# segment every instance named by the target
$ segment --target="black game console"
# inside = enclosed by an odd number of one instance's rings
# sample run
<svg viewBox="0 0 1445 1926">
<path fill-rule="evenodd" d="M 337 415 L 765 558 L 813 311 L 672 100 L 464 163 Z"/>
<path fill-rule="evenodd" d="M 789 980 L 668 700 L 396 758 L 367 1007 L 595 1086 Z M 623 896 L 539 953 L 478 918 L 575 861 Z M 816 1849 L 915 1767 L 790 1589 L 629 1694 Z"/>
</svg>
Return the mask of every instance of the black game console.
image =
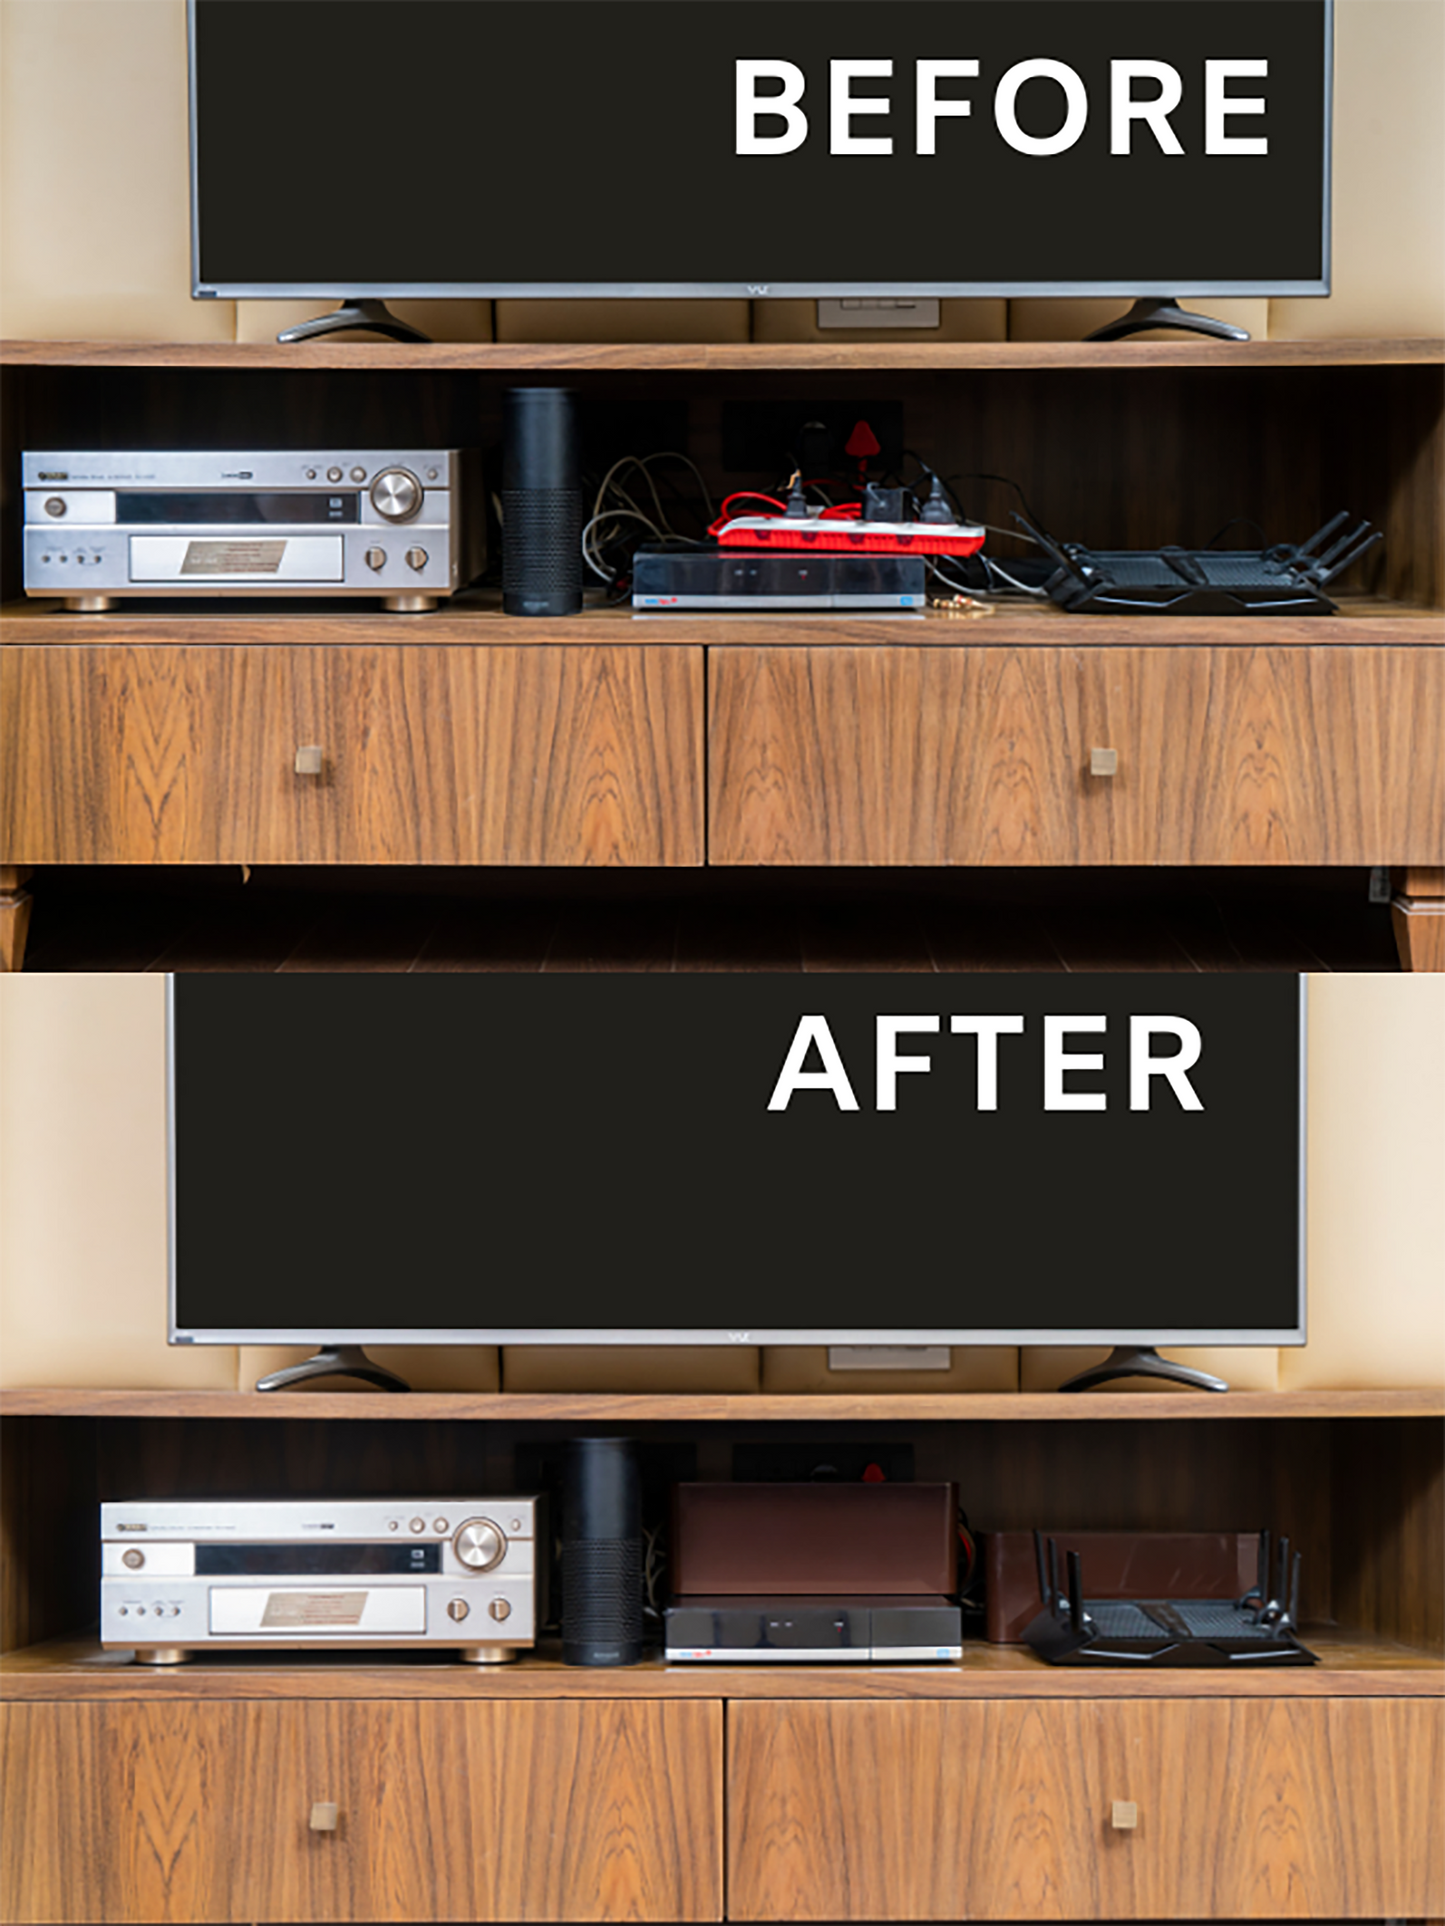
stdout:
<svg viewBox="0 0 1445 1926">
<path fill-rule="evenodd" d="M 632 606 L 638 611 L 786 609 L 856 611 L 921 611 L 926 605 L 926 563 L 923 557 L 880 554 L 784 553 L 723 549 L 713 542 L 679 546 L 641 546 L 633 561 Z"/>
</svg>

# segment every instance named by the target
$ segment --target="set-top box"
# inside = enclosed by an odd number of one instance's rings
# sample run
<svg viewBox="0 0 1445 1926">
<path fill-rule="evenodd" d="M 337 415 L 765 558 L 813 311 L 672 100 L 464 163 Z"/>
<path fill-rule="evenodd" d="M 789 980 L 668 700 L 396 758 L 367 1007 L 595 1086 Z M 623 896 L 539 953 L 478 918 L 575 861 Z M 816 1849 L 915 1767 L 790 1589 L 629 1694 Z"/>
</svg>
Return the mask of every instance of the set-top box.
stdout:
<svg viewBox="0 0 1445 1926">
<path fill-rule="evenodd" d="M 474 458 L 458 450 L 320 450 L 280 452 L 27 452 L 22 457 L 25 592 L 32 597 L 57 597 L 82 612 L 106 610 L 117 598 L 224 596 L 380 597 L 393 611 L 418 612 L 470 585 L 485 564 L 485 527 L 480 492 L 467 485 Z"/>
<path fill-rule="evenodd" d="M 478 1663 L 499 1662 L 534 1644 L 543 1610 L 547 1547 L 539 1529 L 543 1501 L 536 1496 L 247 1501 L 186 1500 L 110 1502 L 101 1505 L 101 1645 L 129 1649 L 149 1663 L 176 1663 L 193 1652 L 232 1649 L 459 1649 L 461 1658 Z"/>
</svg>

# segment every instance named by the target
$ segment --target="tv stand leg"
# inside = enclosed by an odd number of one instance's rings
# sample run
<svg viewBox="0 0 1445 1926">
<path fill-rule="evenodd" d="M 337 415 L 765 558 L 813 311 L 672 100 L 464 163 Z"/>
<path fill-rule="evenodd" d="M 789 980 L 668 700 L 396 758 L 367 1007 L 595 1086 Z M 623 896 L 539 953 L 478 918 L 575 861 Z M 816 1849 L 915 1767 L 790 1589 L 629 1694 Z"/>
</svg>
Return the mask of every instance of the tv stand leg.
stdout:
<svg viewBox="0 0 1445 1926">
<path fill-rule="evenodd" d="M 1096 330 L 1085 338 L 1091 341 L 1103 341 L 1119 339 L 1151 329 L 1161 328 L 1197 333 L 1232 341 L 1250 340 L 1248 331 L 1217 319 L 1182 309 L 1177 300 L 1156 298 L 1137 299 L 1126 314 Z"/>
<path fill-rule="evenodd" d="M 278 333 L 277 342 L 290 344 L 341 331 L 366 330 L 381 334 L 393 340 L 426 343 L 429 338 L 419 330 L 391 314 L 383 300 L 348 300 L 331 313 L 311 319 Z"/>
<path fill-rule="evenodd" d="M 278 1391 L 317 1378 L 343 1376 L 357 1378 L 387 1392 L 406 1392 L 411 1389 L 404 1379 L 369 1358 L 361 1345 L 324 1345 L 313 1357 L 260 1378 L 255 1387 L 258 1392 Z"/>
<path fill-rule="evenodd" d="M 24 886 L 34 871 L 26 866 L 0 865 L 0 972 L 19 972 L 22 968 L 32 904 L 31 896 Z"/>
<path fill-rule="evenodd" d="M 1226 1382 L 1198 1369 L 1163 1359 L 1152 1346 L 1119 1345 L 1113 1349 L 1108 1358 L 1071 1378 L 1060 1387 L 1062 1391 L 1075 1392 L 1115 1380 L 1139 1376 L 1148 1376 L 1207 1391 L 1226 1392 L 1229 1388 Z"/>
<path fill-rule="evenodd" d="M 1412 867 L 1392 871 L 1393 894 L 1391 901 L 1392 923 L 1402 967 L 1407 972 L 1445 972 L 1445 867 Z"/>
</svg>

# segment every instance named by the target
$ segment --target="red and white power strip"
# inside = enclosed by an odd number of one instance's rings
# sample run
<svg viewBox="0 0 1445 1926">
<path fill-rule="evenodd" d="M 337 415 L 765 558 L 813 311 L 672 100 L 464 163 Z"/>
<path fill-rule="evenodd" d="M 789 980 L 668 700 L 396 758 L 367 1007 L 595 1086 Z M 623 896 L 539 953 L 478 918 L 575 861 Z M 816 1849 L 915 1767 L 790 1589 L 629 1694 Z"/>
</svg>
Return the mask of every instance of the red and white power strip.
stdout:
<svg viewBox="0 0 1445 1926">
<path fill-rule="evenodd" d="M 970 556 L 984 545 L 986 529 L 975 524 L 908 522 L 867 522 L 858 517 L 823 516 L 795 517 L 780 515 L 738 516 L 714 526 L 718 543 L 729 548 L 874 554 Z"/>
</svg>

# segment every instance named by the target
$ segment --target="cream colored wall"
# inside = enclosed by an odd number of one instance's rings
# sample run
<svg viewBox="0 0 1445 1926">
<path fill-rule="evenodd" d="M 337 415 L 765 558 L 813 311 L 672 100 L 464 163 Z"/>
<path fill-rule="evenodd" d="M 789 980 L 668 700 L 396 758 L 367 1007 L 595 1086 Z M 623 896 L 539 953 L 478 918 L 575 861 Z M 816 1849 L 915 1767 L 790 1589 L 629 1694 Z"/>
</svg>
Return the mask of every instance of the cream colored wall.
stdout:
<svg viewBox="0 0 1445 1926">
<path fill-rule="evenodd" d="M 311 310 L 309 305 L 233 304 L 190 301 L 185 0 L 0 0 L 0 334 L 18 338 L 262 339 Z M 1445 323 L 1445 0 L 1337 0 L 1333 295 L 1329 300 L 1206 304 L 1258 333 L 1282 336 L 1440 334 Z M 749 328 L 747 303 L 500 304 L 497 333 L 505 339 L 607 338 L 743 339 Z M 1073 338 L 1123 304 L 1027 301 L 1009 304 L 1007 326 L 1013 338 Z M 479 340 L 491 337 L 490 303 L 427 303 L 413 318 L 437 338 Z M 752 323 L 756 339 L 808 339 L 817 335 L 805 307 L 790 303 L 760 308 Z M 1002 304 L 961 304 L 943 333 L 950 338 L 1002 338 Z"/>
<path fill-rule="evenodd" d="M 164 1033 L 164 978 L 118 975 L 5 976 L 0 994 L 0 1381 L 9 1386 L 234 1387 L 236 1354 L 230 1349 L 171 1349 L 167 1344 Z"/>
<path fill-rule="evenodd" d="M 1324 1100 L 1309 1104 L 1309 1346 L 1280 1352 L 1280 1387 L 1370 1387 L 1400 1383 L 1407 1366 L 1417 1383 L 1445 1383 L 1445 977 L 1367 975 L 1313 977 L 1309 994 L 1309 1071 Z"/>
<path fill-rule="evenodd" d="M 1326 301 L 1288 300 L 1271 304 L 1271 333 L 1280 337 L 1387 335 L 1437 335 L 1445 331 L 1445 0 L 1337 0 L 1332 296 Z"/>
<path fill-rule="evenodd" d="M 184 0 L 3 0 L 0 10 L 0 333 L 14 338 L 97 338 L 188 341 L 233 339 L 234 305 L 190 300 L 187 48 Z"/>
<path fill-rule="evenodd" d="M 139 1387 L 236 1386 L 276 1361 L 269 1353 L 167 1348 L 162 978 L 143 976 L 21 976 L 0 977 L 0 1384 Z M 1445 977 L 1317 976 L 1310 980 L 1309 1114 L 1309 1344 L 1305 1348 L 1193 1354 L 1244 1388 L 1445 1384 Z M 518 1352 L 503 1374 L 511 1387 L 748 1388 L 759 1382 L 757 1353 L 641 1357 L 635 1350 L 596 1361 L 571 1350 L 560 1355 Z M 429 1388 L 494 1388 L 496 1353 L 398 1352 L 402 1369 Z M 918 1388 L 1008 1389 L 1018 1381 L 1013 1353 L 989 1348 L 958 1357 L 953 1378 L 919 1375 Z M 767 1353 L 761 1371 L 765 1389 L 858 1389 L 857 1377 L 831 1382 L 818 1352 Z M 1022 1388 L 1047 1388 L 1082 1356 L 1032 1350 L 1022 1353 Z"/>
</svg>

